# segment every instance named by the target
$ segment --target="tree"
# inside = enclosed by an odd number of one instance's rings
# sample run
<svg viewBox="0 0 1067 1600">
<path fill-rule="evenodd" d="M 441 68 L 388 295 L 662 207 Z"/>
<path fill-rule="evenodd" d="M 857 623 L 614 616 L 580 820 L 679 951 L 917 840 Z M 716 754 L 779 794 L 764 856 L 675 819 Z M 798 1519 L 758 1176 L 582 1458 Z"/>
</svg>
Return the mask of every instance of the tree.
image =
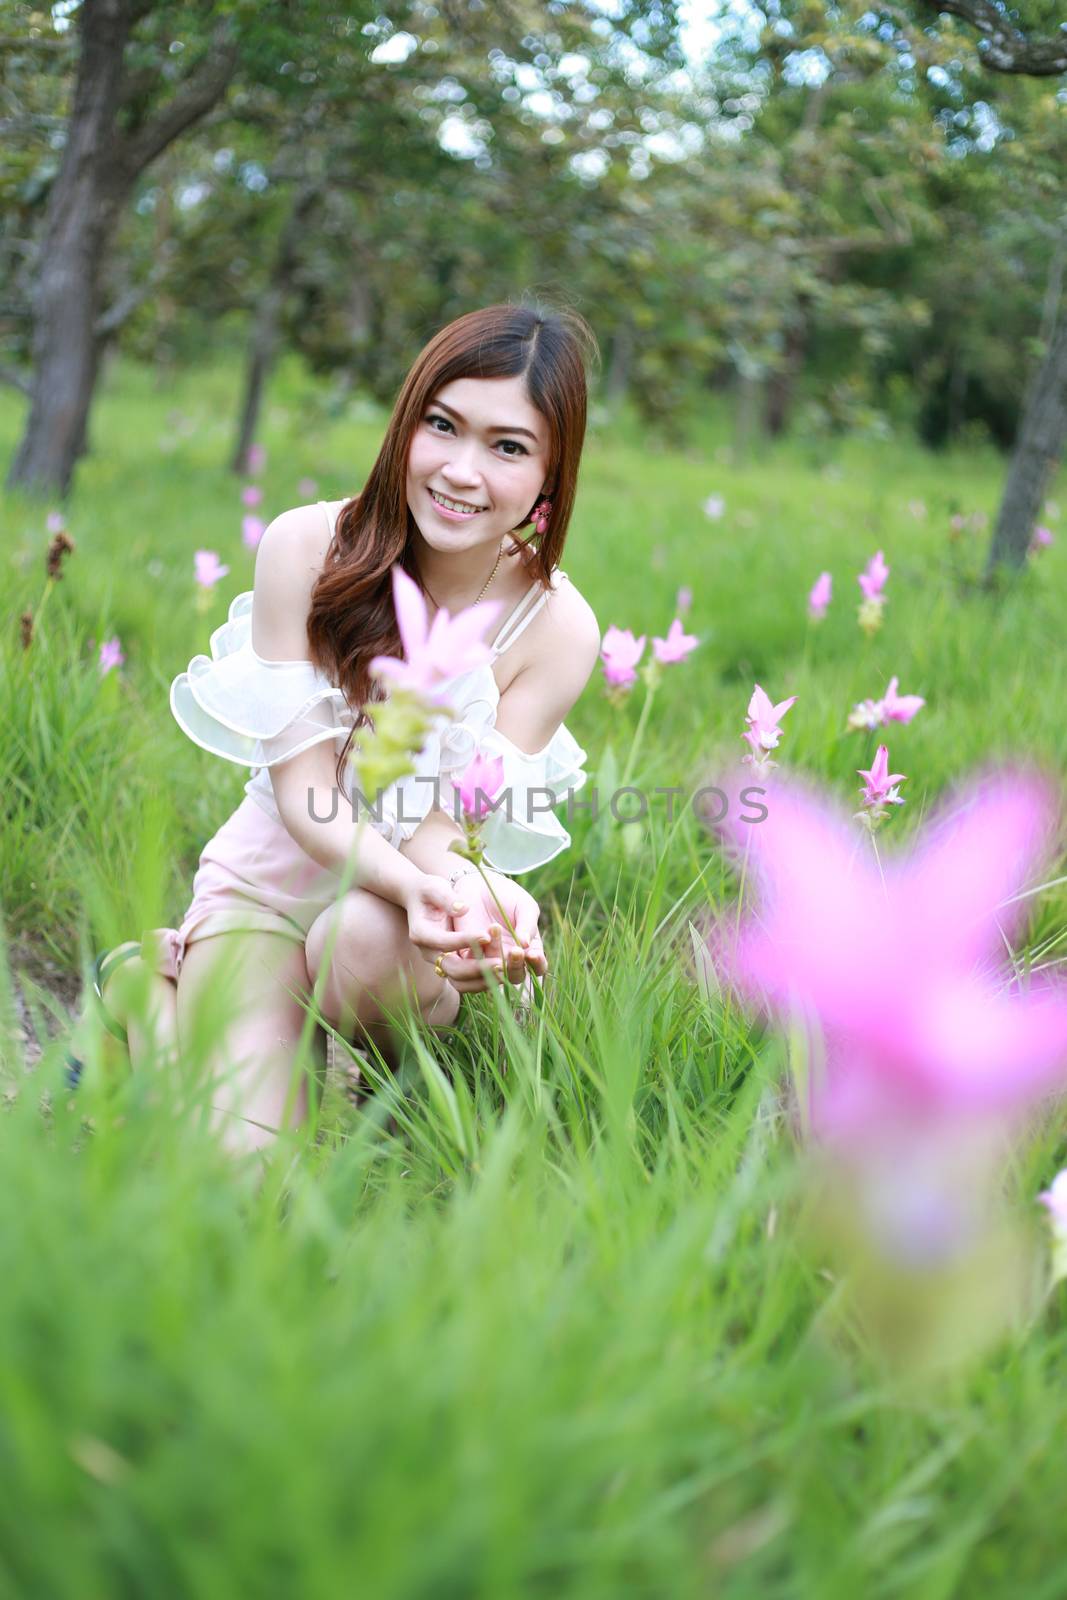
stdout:
<svg viewBox="0 0 1067 1600">
<path fill-rule="evenodd" d="M 221 98 L 237 64 L 237 48 L 229 22 L 218 19 L 206 47 L 170 93 L 166 60 L 183 18 L 179 8 L 152 7 L 149 0 L 84 0 L 77 13 L 78 55 L 75 84 L 61 163 L 48 200 L 34 300 L 30 404 L 24 433 L 9 474 L 9 485 L 41 493 L 66 492 L 83 442 L 97 376 L 102 341 L 114 327 L 114 318 L 102 304 L 103 271 L 116 226 L 140 175 L 169 145 L 204 116 Z M 144 22 L 147 38 L 138 41 L 135 30 Z"/>
<path fill-rule="evenodd" d="M 1067 445 L 1067 314 L 1057 306 L 1052 307 L 1053 324 L 1024 403 L 1007 480 L 986 561 L 986 581 L 993 582 L 1000 567 L 1019 570 L 1025 563 L 1037 517 L 1047 489 Z M 923 0 L 927 8 L 959 18 L 980 32 L 979 56 L 983 65 L 999 73 L 1044 77 L 1067 73 L 1067 34 L 1060 25 L 1059 37 L 1039 37 L 1019 26 L 1005 6 L 987 0 Z"/>
</svg>

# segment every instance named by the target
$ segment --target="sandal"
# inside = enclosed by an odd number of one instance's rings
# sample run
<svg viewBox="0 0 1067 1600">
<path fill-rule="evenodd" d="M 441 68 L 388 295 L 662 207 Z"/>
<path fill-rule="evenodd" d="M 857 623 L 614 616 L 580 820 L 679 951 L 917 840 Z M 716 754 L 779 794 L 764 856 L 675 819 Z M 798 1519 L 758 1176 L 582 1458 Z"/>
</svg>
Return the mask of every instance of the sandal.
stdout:
<svg viewBox="0 0 1067 1600">
<path fill-rule="evenodd" d="M 141 944 L 131 943 L 125 946 L 102 952 L 94 962 L 91 985 L 87 1004 L 95 1008 L 100 1022 L 107 1032 L 124 1045 L 128 1045 L 127 1032 L 108 1011 L 103 999 L 103 987 L 113 971 L 126 960 L 141 954 Z M 65 1054 L 66 1079 L 68 1087 L 73 1090 L 77 1088 L 84 1071 L 84 1062 L 70 1051 Z"/>
</svg>

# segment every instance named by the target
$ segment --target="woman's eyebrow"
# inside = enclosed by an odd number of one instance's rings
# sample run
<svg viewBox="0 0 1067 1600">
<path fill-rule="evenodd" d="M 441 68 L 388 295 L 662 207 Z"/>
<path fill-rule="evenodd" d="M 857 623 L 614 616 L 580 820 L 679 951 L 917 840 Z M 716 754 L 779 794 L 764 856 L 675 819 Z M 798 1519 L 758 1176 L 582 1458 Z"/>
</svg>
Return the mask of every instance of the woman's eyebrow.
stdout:
<svg viewBox="0 0 1067 1600">
<path fill-rule="evenodd" d="M 537 443 L 537 436 L 529 430 L 519 426 L 503 425 L 491 425 L 487 431 L 492 432 L 500 432 L 512 434 L 517 433 L 525 434 Z M 447 412 L 458 421 L 465 423 L 466 419 L 457 411 L 441 400 L 435 400 L 430 403 L 439 407 Z"/>
</svg>

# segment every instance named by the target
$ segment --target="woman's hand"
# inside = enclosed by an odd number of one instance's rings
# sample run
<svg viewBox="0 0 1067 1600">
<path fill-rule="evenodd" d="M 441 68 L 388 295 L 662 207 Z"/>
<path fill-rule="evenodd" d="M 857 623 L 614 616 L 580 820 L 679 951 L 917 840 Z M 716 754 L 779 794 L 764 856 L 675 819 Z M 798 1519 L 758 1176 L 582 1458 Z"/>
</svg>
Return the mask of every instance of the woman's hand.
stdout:
<svg viewBox="0 0 1067 1600">
<path fill-rule="evenodd" d="M 460 879 L 455 891 L 446 877 L 424 872 L 417 879 L 405 898 L 404 905 L 408 920 L 408 937 L 428 962 L 435 962 L 441 952 L 469 951 L 473 947 L 483 948 L 489 944 L 487 920 L 483 914 L 473 916 L 470 909 L 464 913 L 465 925 L 462 932 L 455 931 L 452 925 L 456 903 L 474 906 L 473 898 L 464 892 L 467 886 L 466 879 Z"/>
<path fill-rule="evenodd" d="M 452 923 L 455 930 L 463 935 L 469 948 L 446 958 L 442 964 L 446 975 L 460 992 L 479 992 L 488 987 L 482 961 L 477 958 L 477 948 L 482 942 L 481 935 L 488 931 L 489 943 L 484 956 L 496 980 L 520 984 L 529 971 L 543 977 L 547 969 L 547 961 L 538 931 L 539 905 L 531 895 L 503 874 L 484 869 L 484 877 L 474 868 L 456 881 L 456 898 L 468 902 L 468 912 L 453 914 Z M 517 937 L 512 937 L 501 915 L 501 908 Z"/>
</svg>

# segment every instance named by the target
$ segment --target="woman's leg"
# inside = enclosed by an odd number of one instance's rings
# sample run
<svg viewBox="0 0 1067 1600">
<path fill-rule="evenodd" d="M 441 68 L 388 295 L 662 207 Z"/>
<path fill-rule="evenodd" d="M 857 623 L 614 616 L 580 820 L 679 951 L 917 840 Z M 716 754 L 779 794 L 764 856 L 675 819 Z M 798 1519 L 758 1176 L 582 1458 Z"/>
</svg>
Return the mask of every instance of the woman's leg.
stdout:
<svg viewBox="0 0 1067 1600">
<path fill-rule="evenodd" d="M 322 1014 L 343 1037 L 358 1042 L 369 1037 L 388 1061 L 395 1064 L 398 1058 L 398 1042 L 386 1017 L 386 1008 L 393 1007 L 406 991 L 428 1025 L 434 1028 L 451 1026 L 458 1013 L 461 997 L 447 978 L 438 977 L 432 965 L 409 940 L 405 913 L 399 907 L 368 890 L 356 889 L 320 914 L 310 928 L 304 946 L 310 983 L 316 983 L 323 964 L 334 918 L 340 918 L 321 1004 Z"/>
<path fill-rule="evenodd" d="M 298 1045 L 306 1014 L 298 996 L 308 994 L 310 985 L 303 944 L 278 933 L 248 930 L 206 936 L 187 945 L 177 988 L 177 1028 L 183 1054 L 188 1058 L 206 1049 L 213 1088 L 213 1126 L 221 1131 L 226 1148 L 238 1155 L 271 1147 L 282 1124 Z M 304 1075 L 292 1098 L 289 1127 L 299 1127 L 308 1116 L 308 1083 Z M 325 1040 L 321 1028 L 314 1028 L 312 1064 L 320 1075 L 325 1065 Z"/>
</svg>

